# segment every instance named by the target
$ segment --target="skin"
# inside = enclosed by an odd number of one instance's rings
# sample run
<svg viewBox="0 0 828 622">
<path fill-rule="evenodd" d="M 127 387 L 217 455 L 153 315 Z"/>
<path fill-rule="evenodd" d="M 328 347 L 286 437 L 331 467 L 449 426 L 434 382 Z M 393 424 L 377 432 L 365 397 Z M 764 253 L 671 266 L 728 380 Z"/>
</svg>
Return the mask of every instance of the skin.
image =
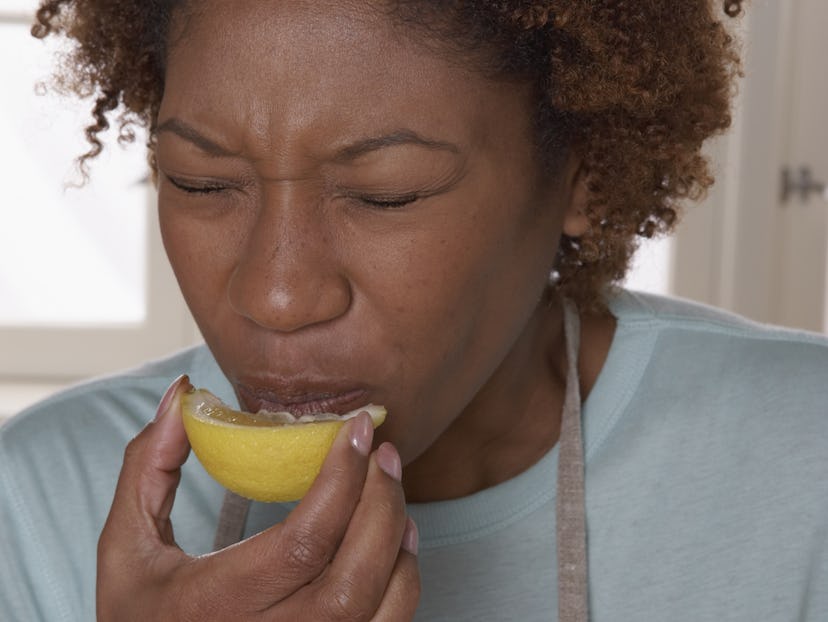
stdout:
<svg viewBox="0 0 828 622">
<path fill-rule="evenodd" d="M 416 532 L 406 519 L 404 502 L 456 498 L 502 482 L 532 465 L 557 442 L 565 381 L 561 304 L 546 288 L 561 233 L 584 233 L 585 174 L 573 159 L 555 176 L 540 170 L 532 138 L 532 99 L 529 87 L 494 82 L 401 35 L 367 2 L 356 8 L 337 2 L 213 2 L 185 24 L 174 24 L 164 95 L 158 120 L 159 213 L 166 250 L 183 293 L 210 348 L 246 408 L 287 401 L 309 409 L 381 403 L 390 411 L 370 457 L 354 450 L 354 424 L 346 427 L 311 492 L 297 508 L 298 519 L 196 564 L 175 547 L 168 518 L 180 466 L 188 450 L 177 417 L 161 418 L 132 443 L 100 549 L 101 577 L 120 576 L 115 560 L 132 559 L 130 577 L 99 579 L 99 611 L 123 611 L 153 590 L 190 594 L 189 602 L 238 604 L 244 578 L 271 587 L 255 598 L 276 619 L 288 619 L 300 609 L 320 612 L 320 619 L 341 619 L 319 602 L 346 602 L 353 619 L 410 619 L 417 599 Z M 587 394 L 602 366 L 615 327 L 611 316 L 583 316 L 580 368 L 582 396 Z M 195 595 L 206 586 L 227 587 L 225 600 Z M 366 519 L 382 527 L 348 538 Z M 295 563 L 305 549 L 312 551 L 310 563 Z M 131 524 L 132 542 L 118 535 Z M 153 593 L 154 602 L 181 602 Z M 144 544 L 134 544 L 136 530 L 146 535 Z M 178 409 L 175 397 L 161 411 Z M 251 611 L 231 610 L 242 619 Z M 301 578 L 286 586 L 284 576 Z"/>
</svg>

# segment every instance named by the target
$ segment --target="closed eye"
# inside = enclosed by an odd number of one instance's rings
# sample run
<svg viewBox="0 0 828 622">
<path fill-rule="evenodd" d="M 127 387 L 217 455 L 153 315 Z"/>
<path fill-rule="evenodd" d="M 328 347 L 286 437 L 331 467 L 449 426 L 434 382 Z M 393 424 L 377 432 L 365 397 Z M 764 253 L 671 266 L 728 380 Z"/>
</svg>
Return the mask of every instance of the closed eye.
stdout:
<svg viewBox="0 0 828 622">
<path fill-rule="evenodd" d="M 197 194 L 202 195 L 218 193 L 229 189 L 229 186 L 213 182 L 205 182 L 201 183 L 187 182 L 168 176 L 166 177 L 174 187 L 188 194 Z"/>
<path fill-rule="evenodd" d="M 415 194 L 414 194 L 397 197 L 384 197 L 364 196 L 358 197 L 361 202 L 373 208 L 390 210 L 393 209 L 398 209 L 415 202 L 421 197 Z"/>
</svg>

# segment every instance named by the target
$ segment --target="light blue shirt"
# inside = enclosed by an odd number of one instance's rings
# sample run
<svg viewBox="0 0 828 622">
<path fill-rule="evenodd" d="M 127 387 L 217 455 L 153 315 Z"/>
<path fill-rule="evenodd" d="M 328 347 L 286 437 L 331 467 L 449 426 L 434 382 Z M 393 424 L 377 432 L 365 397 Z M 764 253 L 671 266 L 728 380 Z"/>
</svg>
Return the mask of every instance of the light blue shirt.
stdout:
<svg viewBox="0 0 828 622">
<path fill-rule="evenodd" d="M 758 622 L 828 622 L 828 340 L 818 336 L 761 326 L 711 309 L 668 299 L 622 293 L 610 303 L 619 324 L 606 363 L 583 408 L 591 620 L 595 622 Z M 209 387 L 232 404 L 232 391 L 208 351 L 201 346 L 133 371 L 75 387 L 31 408 L 0 429 L 0 618 L 12 621 L 93 621 L 96 543 L 111 501 L 125 445 L 152 417 L 163 390 L 179 373 L 188 372 L 196 386 Z M 421 533 L 419 557 L 423 591 L 417 620 L 556 620 L 555 513 L 556 448 L 513 480 L 462 499 L 408 506 Z M 210 549 L 223 492 L 192 458 L 186 463 L 173 514 L 176 536 L 183 549 L 196 555 Z M 291 506 L 253 504 L 246 533 L 255 533 L 281 519 Z"/>
</svg>

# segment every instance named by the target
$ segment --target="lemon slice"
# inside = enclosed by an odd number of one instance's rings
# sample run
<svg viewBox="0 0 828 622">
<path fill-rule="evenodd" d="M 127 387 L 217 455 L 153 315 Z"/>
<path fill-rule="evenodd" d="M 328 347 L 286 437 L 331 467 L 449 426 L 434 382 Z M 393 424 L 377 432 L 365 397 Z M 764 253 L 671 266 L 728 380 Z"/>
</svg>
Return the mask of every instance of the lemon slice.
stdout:
<svg viewBox="0 0 828 622">
<path fill-rule="evenodd" d="M 233 410 L 206 389 L 196 389 L 183 394 L 181 402 L 183 423 L 193 451 L 207 472 L 226 488 L 242 496 L 259 501 L 272 502 L 294 501 L 303 497 L 315 479 L 338 431 L 345 421 L 366 410 L 371 417 L 375 428 L 384 421 L 386 413 L 385 407 L 372 404 L 341 415 L 327 413 L 297 417 L 287 412 L 275 413 L 264 411 L 254 414 Z"/>
</svg>

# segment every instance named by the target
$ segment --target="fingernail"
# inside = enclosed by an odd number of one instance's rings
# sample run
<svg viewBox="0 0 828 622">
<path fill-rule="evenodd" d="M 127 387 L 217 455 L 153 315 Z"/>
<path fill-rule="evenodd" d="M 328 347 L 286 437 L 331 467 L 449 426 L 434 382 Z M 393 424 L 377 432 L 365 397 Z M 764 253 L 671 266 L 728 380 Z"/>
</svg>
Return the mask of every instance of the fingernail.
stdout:
<svg viewBox="0 0 828 622">
<path fill-rule="evenodd" d="M 187 375 L 183 374 L 173 381 L 166 391 L 158 407 L 155 418 L 156 421 L 163 417 L 163 416 L 169 409 L 174 395 L 179 386 L 185 382 L 189 385 L 189 379 Z"/>
<path fill-rule="evenodd" d="M 376 459 L 378 464 L 384 472 L 397 481 L 401 481 L 401 461 L 398 453 L 395 447 L 390 443 L 386 442 L 379 447 L 376 453 Z"/>
<path fill-rule="evenodd" d="M 417 525 L 410 516 L 407 519 L 405 528 L 402 539 L 401 547 L 405 550 L 414 555 L 418 555 L 418 549 L 419 535 Z"/>
<path fill-rule="evenodd" d="M 369 415 L 363 412 L 357 415 L 351 425 L 349 432 L 351 444 L 357 452 L 366 457 L 371 452 L 373 437 L 373 424 Z"/>
</svg>

